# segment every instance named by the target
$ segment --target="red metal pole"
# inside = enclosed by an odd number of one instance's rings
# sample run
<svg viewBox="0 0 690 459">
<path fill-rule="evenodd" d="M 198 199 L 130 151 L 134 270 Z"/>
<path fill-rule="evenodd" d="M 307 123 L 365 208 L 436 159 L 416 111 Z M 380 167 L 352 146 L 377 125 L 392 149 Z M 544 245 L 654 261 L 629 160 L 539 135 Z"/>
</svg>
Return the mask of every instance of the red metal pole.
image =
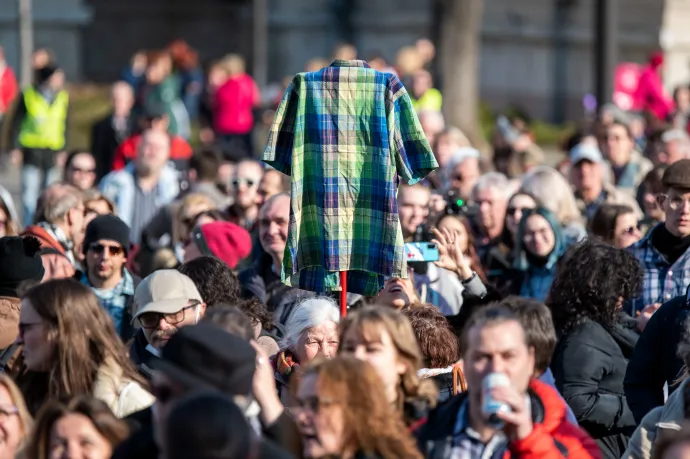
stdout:
<svg viewBox="0 0 690 459">
<path fill-rule="evenodd" d="M 340 314 L 341 318 L 345 317 L 347 313 L 347 271 L 341 271 L 340 274 L 341 293 L 340 296 Z"/>
</svg>

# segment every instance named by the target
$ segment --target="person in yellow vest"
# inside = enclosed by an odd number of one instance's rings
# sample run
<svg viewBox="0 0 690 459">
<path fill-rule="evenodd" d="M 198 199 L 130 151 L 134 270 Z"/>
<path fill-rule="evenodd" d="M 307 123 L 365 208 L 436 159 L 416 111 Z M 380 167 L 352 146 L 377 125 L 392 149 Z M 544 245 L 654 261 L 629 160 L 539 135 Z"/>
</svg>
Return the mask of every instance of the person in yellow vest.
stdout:
<svg viewBox="0 0 690 459">
<path fill-rule="evenodd" d="M 64 164 L 69 100 L 68 94 L 64 87 L 65 76 L 63 71 L 52 63 L 36 71 L 37 80 L 35 85 L 25 89 L 19 99 L 12 125 L 12 131 L 16 149 L 11 152 L 12 161 L 16 164 L 22 163 L 21 178 L 21 196 L 25 226 L 33 223 L 35 208 L 41 190 L 51 183 L 59 180 L 61 176 L 61 168 Z"/>
<path fill-rule="evenodd" d="M 433 87 L 433 78 L 427 70 L 421 69 L 415 72 L 412 79 L 411 92 L 413 106 L 418 113 L 423 110 L 440 112 L 442 107 L 442 96 L 440 91 Z"/>
</svg>

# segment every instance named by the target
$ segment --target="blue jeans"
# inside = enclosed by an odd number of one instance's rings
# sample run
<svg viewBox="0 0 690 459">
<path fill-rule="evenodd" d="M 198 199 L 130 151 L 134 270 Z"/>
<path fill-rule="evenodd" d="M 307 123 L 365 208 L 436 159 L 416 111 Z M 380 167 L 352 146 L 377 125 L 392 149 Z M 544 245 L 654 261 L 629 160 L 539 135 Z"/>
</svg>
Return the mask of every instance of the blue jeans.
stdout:
<svg viewBox="0 0 690 459">
<path fill-rule="evenodd" d="M 24 227 L 33 224 L 37 201 L 42 190 L 49 185 L 60 180 L 61 174 L 61 169 L 54 167 L 48 170 L 44 170 L 39 166 L 28 164 L 22 165 L 21 176 L 21 197 L 23 213 Z"/>
</svg>

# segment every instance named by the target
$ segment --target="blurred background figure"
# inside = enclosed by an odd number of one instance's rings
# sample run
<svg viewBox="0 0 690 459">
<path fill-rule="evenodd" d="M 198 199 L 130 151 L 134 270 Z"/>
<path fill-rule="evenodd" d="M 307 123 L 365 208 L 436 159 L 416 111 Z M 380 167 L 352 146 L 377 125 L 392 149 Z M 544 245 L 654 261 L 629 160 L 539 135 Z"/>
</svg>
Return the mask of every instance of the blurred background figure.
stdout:
<svg viewBox="0 0 690 459">
<path fill-rule="evenodd" d="M 213 105 L 214 134 L 224 143 L 224 148 L 231 149 L 239 149 L 243 152 L 239 157 L 252 157 L 254 152 L 252 136 L 252 131 L 254 124 L 253 110 L 259 106 L 261 96 L 258 87 L 252 78 L 245 71 L 245 61 L 240 55 L 230 54 L 223 59 L 223 65 L 227 74 L 227 80 L 216 90 Z"/>
<path fill-rule="evenodd" d="M 16 76 L 12 68 L 8 64 L 5 58 L 4 48 L 0 45 L 0 134 L 2 131 L 3 121 L 18 93 L 19 88 Z"/>
<path fill-rule="evenodd" d="M 92 126 L 91 151 L 96 160 L 96 179 L 100 180 L 112 170 L 112 164 L 115 158 L 115 150 L 136 130 L 137 121 L 131 112 L 134 104 L 134 91 L 131 86 L 122 80 L 113 84 L 111 91 L 112 112 Z"/>
<path fill-rule="evenodd" d="M 72 185 L 83 191 L 93 188 L 96 182 L 96 162 L 94 157 L 90 152 L 75 150 L 68 155 L 65 163 L 64 174 L 64 180 L 67 184 Z"/>
</svg>

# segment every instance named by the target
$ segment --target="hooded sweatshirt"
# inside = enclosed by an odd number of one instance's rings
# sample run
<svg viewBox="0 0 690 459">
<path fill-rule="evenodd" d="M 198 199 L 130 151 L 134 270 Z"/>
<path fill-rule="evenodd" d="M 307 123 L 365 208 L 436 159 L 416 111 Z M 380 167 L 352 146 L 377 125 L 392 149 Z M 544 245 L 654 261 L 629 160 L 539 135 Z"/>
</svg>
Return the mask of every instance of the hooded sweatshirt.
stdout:
<svg viewBox="0 0 690 459">
<path fill-rule="evenodd" d="M 560 224 L 554 213 L 544 208 L 537 208 L 530 212 L 525 213 L 519 225 L 514 268 L 524 275 L 520 289 L 520 296 L 534 298 L 544 302 L 555 275 L 557 262 L 566 250 L 566 241 Z M 528 217 L 535 214 L 541 215 L 547 220 L 554 234 L 554 247 L 550 254 L 543 259 L 532 255 L 528 252 L 524 243 L 524 238 Z"/>
</svg>

